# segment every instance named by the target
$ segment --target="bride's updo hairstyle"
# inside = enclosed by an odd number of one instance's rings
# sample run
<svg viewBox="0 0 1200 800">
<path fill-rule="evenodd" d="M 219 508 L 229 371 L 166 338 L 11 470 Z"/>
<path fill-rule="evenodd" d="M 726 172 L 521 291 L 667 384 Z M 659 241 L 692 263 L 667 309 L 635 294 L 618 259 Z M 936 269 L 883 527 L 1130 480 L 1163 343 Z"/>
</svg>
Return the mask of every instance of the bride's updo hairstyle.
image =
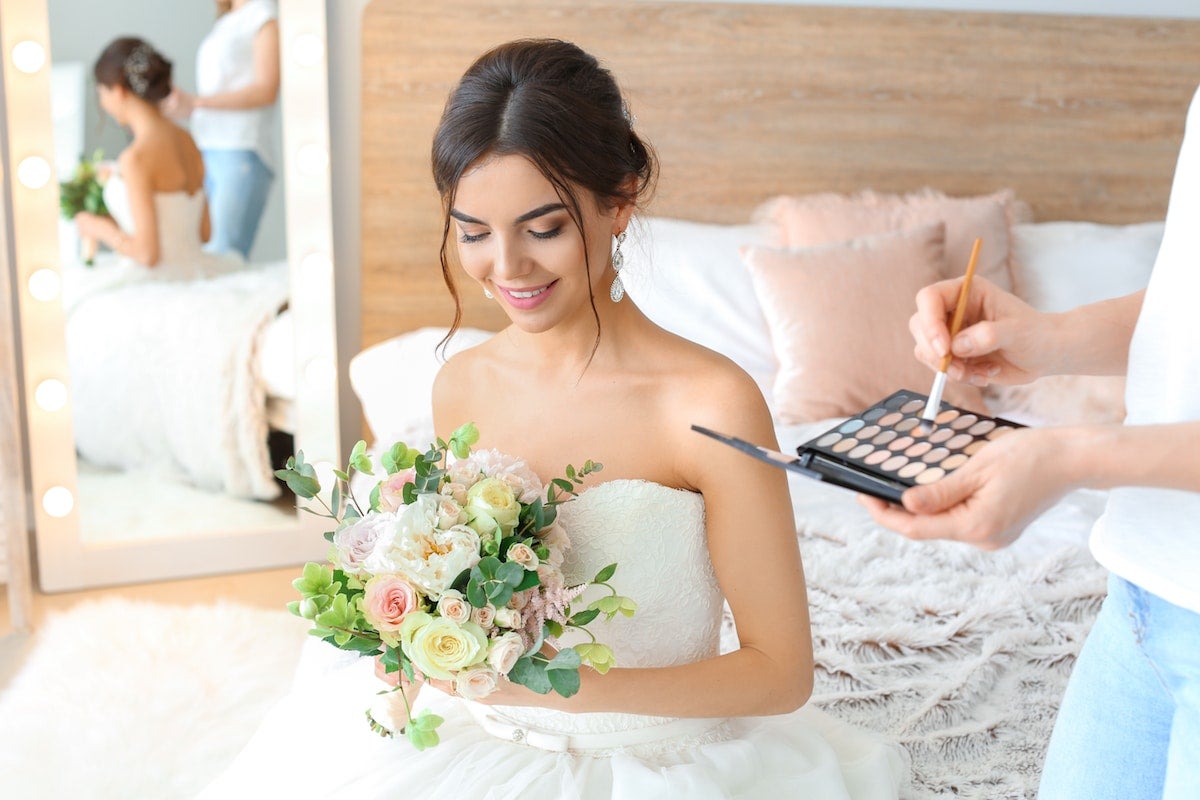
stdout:
<svg viewBox="0 0 1200 800">
<path fill-rule="evenodd" d="M 172 63 L 164 57 L 148 43 L 138 37 L 121 37 L 111 42 L 97 59 L 93 71 L 97 84 L 109 87 L 122 86 L 144 100 L 155 105 L 167 97 L 171 90 Z"/>
<path fill-rule="evenodd" d="M 460 298 L 446 258 L 457 185 L 465 172 L 487 158 L 516 154 L 528 158 L 555 188 L 584 239 L 585 263 L 590 284 L 590 263 L 586 263 L 587 243 L 578 191 L 589 191 L 601 209 L 647 199 L 658 169 L 651 148 L 632 130 L 632 121 L 613 75 L 591 55 L 572 43 L 548 38 L 511 41 L 486 52 L 469 67 L 450 95 L 432 141 L 432 172 L 445 211 L 440 258 L 444 280 L 455 302 L 455 315 L 447 340 L 459 326 L 462 315 Z M 599 326 L 594 296 L 591 305 Z"/>
</svg>

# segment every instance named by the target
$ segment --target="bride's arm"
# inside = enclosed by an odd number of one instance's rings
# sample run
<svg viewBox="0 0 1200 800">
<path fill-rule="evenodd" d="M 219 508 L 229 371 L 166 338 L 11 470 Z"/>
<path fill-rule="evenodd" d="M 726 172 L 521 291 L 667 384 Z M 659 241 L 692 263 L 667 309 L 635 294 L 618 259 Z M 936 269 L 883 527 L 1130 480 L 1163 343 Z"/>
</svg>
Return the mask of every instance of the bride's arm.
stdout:
<svg viewBox="0 0 1200 800">
<path fill-rule="evenodd" d="M 736 620 L 741 647 L 733 652 L 691 664 L 660 668 L 614 668 L 603 676 L 586 667 L 581 669 L 582 689 L 571 698 L 535 694 L 520 686 L 502 682 L 503 690 L 487 698 L 485 703 L 542 706 L 577 712 L 607 711 L 683 717 L 713 717 L 767 715 L 792 711 L 807 702 L 813 687 L 813 658 L 806 589 L 785 472 L 747 457 L 727 446 L 690 431 L 690 424 L 699 424 L 770 447 L 776 448 L 774 429 L 759 390 L 750 378 L 739 371 L 707 378 L 690 396 L 682 414 L 673 422 L 669 445 L 677 449 L 690 482 L 704 495 L 709 548 L 716 575 Z"/>
<path fill-rule="evenodd" d="M 92 215 L 77 215 L 77 222 L 81 235 L 93 236 L 117 253 L 128 257 L 146 266 L 155 266 L 159 259 L 159 246 L 152 177 L 143 163 L 127 149 L 119 159 L 120 171 L 127 188 L 134 230 L 130 232 L 123 231 L 111 217 Z"/>
</svg>

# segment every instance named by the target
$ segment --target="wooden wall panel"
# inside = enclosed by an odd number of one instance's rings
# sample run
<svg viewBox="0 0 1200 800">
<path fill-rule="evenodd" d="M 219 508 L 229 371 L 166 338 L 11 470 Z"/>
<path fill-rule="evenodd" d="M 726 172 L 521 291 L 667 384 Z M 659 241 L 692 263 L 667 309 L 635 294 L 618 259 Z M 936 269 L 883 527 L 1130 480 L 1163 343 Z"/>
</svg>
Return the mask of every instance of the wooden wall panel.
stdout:
<svg viewBox="0 0 1200 800">
<path fill-rule="evenodd" d="M 697 3 L 598 2 L 574 0 L 467 0 L 446 4 L 375 0 L 365 9 L 363 37 L 363 345 L 425 325 L 448 325 L 452 311 L 437 266 L 441 211 L 428 169 L 431 134 L 453 83 L 472 60 L 491 45 L 522 36 L 555 36 L 576 41 L 610 65 L 628 97 L 639 129 L 658 150 L 663 172 L 650 214 L 722 222 L 744 222 L 757 204 L 774 194 L 856 190 L 907 191 L 928 185 L 958 196 L 1010 187 L 1033 208 L 1036 218 L 1128 222 L 1163 218 L 1188 100 L 1200 79 L 1200 21 Z M 505 318 L 465 285 L 466 324 L 496 329 Z"/>
</svg>

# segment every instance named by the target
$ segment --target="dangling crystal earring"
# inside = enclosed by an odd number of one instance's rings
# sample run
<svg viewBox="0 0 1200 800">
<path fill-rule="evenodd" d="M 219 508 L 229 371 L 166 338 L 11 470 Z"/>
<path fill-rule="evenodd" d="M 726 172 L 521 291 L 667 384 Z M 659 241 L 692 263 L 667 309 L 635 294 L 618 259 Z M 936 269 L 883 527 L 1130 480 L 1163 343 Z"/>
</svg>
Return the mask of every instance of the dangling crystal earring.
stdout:
<svg viewBox="0 0 1200 800">
<path fill-rule="evenodd" d="M 483 293 L 485 297 L 490 300 L 495 298 L 492 292 L 486 288 L 484 288 Z"/>
<path fill-rule="evenodd" d="M 613 302 L 617 303 L 621 301 L 625 294 L 625 288 L 623 284 L 619 273 L 623 265 L 624 257 L 621 251 L 621 246 L 627 236 L 624 230 L 616 236 L 616 247 L 612 256 L 612 265 L 614 270 L 617 274 L 612 283 L 610 289 L 610 297 Z"/>
</svg>

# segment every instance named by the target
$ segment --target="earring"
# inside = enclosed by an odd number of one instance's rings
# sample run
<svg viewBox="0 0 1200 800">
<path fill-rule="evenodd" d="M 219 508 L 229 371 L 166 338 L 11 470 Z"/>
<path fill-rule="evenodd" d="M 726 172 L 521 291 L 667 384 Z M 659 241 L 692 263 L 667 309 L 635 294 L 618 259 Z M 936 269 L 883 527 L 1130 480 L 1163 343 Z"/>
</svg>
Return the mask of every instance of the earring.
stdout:
<svg viewBox="0 0 1200 800">
<path fill-rule="evenodd" d="M 495 298 L 492 292 L 486 288 L 484 288 L 483 293 L 485 297 L 490 300 Z"/>
<path fill-rule="evenodd" d="M 623 284 L 619 273 L 623 265 L 624 257 L 621 251 L 621 246 L 626 237 L 626 231 L 621 231 L 616 238 L 616 247 L 612 256 L 612 265 L 614 270 L 617 274 L 612 283 L 610 289 L 610 297 L 613 302 L 617 303 L 621 301 L 625 294 L 625 288 Z"/>
</svg>

